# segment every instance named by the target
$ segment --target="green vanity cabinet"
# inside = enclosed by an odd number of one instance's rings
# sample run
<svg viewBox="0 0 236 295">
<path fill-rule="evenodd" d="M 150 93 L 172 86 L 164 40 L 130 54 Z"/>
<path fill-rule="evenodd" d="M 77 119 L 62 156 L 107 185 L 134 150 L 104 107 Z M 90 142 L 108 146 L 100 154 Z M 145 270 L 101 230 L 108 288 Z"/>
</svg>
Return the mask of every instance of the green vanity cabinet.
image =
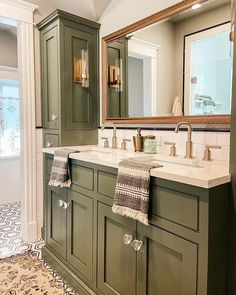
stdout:
<svg viewBox="0 0 236 295">
<path fill-rule="evenodd" d="M 60 10 L 56 10 L 37 25 L 40 31 L 41 45 L 41 82 L 42 104 L 42 121 L 44 137 L 44 146 L 48 147 L 91 144 L 97 144 L 97 130 L 99 115 L 99 81 L 98 77 L 99 73 L 99 30 L 100 24 Z M 81 59 L 82 50 L 88 51 L 88 65 L 89 87 L 82 87 L 81 83 L 77 83 L 74 74 L 74 63 L 75 59 Z M 58 142 L 47 139 L 53 135 L 58 137 Z"/>
<path fill-rule="evenodd" d="M 138 267 L 137 268 L 137 294 L 140 295 L 146 294 L 151 295 L 159 294 L 178 295 L 197 294 L 197 270 L 198 258 L 197 245 L 164 230 L 151 225 L 147 227 L 141 224 L 137 224 L 137 239 L 144 241 L 144 247 L 137 254 Z"/>
<path fill-rule="evenodd" d="M 72 180 L 72 185 L 70 189 L 56 189 L 46 187 L 52 162 L 52 156 L 46 153 L 44 162 L 45 170 L 45 217 L 46 244 L 42 251 L 43 256 L 70 285 L 82 295 L 94 294 L 103 295 L 213 295 L 226 295 L 227 248 L 228 244 L 228 206 L 229 184 L 224 184 L 208 189 L 203 188 L 159 178 L 151 178 L 150 226 L 146 226 L 129 218 L 112 213 L 112 206 L 116 183 L 117 169 L 77 160 L 70 160 Z M 124 243 L 124 239 L 128 235 L 134 240 L 143 241 L 141 249 L 135 249 L 132 243 Z M 58 207 L 58 200 L 65 200 L 67 209 Z"/>
<path fill-rule="evenodd" d="M 110 206 L 99 202 L 98 205 L 98 257 L 98 269 L 97 273 L 98 289 L 102 291 L 103 294 L 111 295 L 124 294 L 135 295 L 136 283 L 136 253 L 131 247 L 124 244 L 123 241 L 123 236 L 128 233 L 135 236 L 136 224 L 133 220 L 112 213 Z"/>
<path fill-rule="evenodd" d="M 92 281 L 93 259 L 93 199 L 87 196 L 72 191 L 68 191 L 67 200 L 70 207 L 69 207 L 67 215 L 67 260 L 70 265 L 74 267 L 74 269 L 78 270 L 78 273 L 82 274 L 90 281 Z"/>
<path fill-rule="evenodd" d="M 52 187 L 48 187 L 47 199 L 46 200 L 47 211 L 46 220 L 47 224 L 46 241 L 49 247 L 63 258 L 66 258 L 66 210 L 62 207 L 63 203 L 67 201 L 66 190 Z"/>
</svg>

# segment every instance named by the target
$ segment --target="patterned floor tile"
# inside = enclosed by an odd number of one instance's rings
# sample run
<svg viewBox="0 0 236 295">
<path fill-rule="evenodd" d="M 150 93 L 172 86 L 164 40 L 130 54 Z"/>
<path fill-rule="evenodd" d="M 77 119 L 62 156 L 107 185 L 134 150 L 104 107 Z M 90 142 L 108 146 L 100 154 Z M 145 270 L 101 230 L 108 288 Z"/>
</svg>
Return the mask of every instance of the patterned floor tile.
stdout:
<svg viewBox="0 0 236 295">
<path fill-rule="evenodd" d="M 0 204 L 0 260 L 10 256 L 25 252 L 30 250 L 36 253 L 39 259 L 42 259 L 42 248 L 45 244 L 43 240 L 38 241 L 34 243 L 29 244 L 25 243 L 21 236 L 21 206 L 20 202 L 13 202 L 15 203 L 4 204 Z M 70 295 L 77 295 L 64 281 L 50 266 L 45 263 L 45 265 L 50 273 L 57 279 L 68 293 Z"/>
</svg>

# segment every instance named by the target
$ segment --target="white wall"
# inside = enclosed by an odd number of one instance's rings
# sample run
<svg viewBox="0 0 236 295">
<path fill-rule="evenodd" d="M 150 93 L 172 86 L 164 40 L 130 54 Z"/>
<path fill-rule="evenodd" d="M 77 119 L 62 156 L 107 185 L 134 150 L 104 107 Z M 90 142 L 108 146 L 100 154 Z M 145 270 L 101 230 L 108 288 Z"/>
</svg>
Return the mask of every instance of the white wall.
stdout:
<svg viewBox="0 0 236 295">
<path fill-rule="evenodd" d="M 15 157 L 17 158 L 0 158 L 0 202 L 1 204 L 14 202 L 14 201 L 18 201 L 22 200 L 22 190 L 21 192 L 22 185 L 22 181 L 21 183 L 22 178 L 21 171 L 22 171 L 21 166 L 21 161 L 20 157 Z"/>
<path fill-rule="evenodd" d="M 16 68 L 18 67 L 17 56 L 17 36 L 9 30 L 3 29 L 1 26 L 0 28 L 0 65 L 3 66 Z"/>
<path fill-rule="evenodd" d="M 230 20 L 230 5 L 226 5 L 215 9 L 210 10 L 192 17 L 188 19 L 182 21 L 176 24 L 175 29 L 175 44 L 176 56 L 179 58 L 175 58 L 175 81 L 174 79 L 175 85 L 175 90 L 182 98 L 183 92 L 183 54 L 184 36 L 193 32 L 199 31 L 208 28 L 217 24 L 221 24 Z"/>
</svg>

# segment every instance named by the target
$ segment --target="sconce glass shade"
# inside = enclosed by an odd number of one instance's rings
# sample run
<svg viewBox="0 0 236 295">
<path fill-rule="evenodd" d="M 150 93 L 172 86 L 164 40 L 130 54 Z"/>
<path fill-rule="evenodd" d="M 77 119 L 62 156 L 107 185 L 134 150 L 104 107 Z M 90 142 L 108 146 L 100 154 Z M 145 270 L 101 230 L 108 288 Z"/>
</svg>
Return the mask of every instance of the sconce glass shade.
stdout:
<svg viewBox="0 0 236 295">
<path fill-rule="evenodd" d="M 82 85 L 80 86 L 83 87 L 89 87 L 89 61 L 88 50 L 83 50 L 85 49 L 81 50 L 81 56 L 79 57 L 75 57 L 74 60 L 74 82 Z"/>
<path fill-rule="evenodd" d="M 116 91 L 123 92 L 123 63 L 122 58 L 115 60 L 115 65 L 109 65 L 109 83 L 108 81 L 109 87 L 116 89 L 114 90 Z"/>
</svg>

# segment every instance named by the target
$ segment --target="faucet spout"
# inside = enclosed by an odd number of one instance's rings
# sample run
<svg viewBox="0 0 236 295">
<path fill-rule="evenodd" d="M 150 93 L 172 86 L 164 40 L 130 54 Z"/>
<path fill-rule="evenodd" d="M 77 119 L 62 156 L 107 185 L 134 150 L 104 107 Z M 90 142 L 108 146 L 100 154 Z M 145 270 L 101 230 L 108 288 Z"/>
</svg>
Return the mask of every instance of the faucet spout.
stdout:
<svg viewBox="0 0 236 295">
<path fill-rule="evenodd" d="M 190 159 L 192 159 L 193 155 L 192 157 L 192 127 L 190 123 L 186 122 L 179 122 L 176 127 L 175 129 L 175 133 L 178 133 L 179 131 L 180 126 L 184 125 L 186 126 L 188 131 L 188 135 L 186 145 L 186 153 L 185 158 Z"/>
</svg>

